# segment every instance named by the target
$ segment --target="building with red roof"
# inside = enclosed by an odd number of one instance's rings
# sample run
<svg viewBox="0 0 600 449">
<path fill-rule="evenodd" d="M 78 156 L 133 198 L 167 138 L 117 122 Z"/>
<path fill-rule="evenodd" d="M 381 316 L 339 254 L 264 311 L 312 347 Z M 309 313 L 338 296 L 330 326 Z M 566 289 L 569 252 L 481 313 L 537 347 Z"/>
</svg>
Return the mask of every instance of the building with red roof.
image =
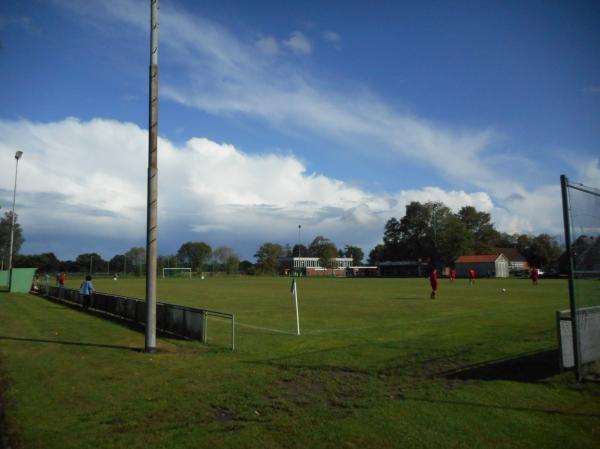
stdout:
<svg viewBox="0 0 600 449">
<path fill-rule="evenodd" d="M 477 277 L 499 277 L 504 278 L 509 276 L 509 259 L 501 253 L 499 254 L 475 255 L 470 255 L 460 256 L 455 262 L 455 266 L 457 277 L 468 277 L 468 273 L 470 269 L 474 269 L 476 271 Z"/>
</svg>

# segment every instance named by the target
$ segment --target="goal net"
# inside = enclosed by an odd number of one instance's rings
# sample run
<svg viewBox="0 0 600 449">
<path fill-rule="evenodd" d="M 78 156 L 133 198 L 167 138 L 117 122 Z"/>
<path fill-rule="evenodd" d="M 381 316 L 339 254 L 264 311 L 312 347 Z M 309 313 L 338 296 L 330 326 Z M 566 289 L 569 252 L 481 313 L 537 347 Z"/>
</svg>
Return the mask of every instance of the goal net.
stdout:
<svg viewBox="0 0 600 449">
<path fill-rule="evenodd" d="M 564 257 L 568 268 L 569 284 L 570 310 L 559 313 L 559 327 L 561 342 L 562 365 L 566 367 L 574 367 L 579 380 L 591 377 L 599 378 L 600 372 L 600 228 L 600 189 L 572 182 L 562 175 L 561 180 L 566 251 Z"/>
<path fill-rule="evenodd" d="M 192 268 L 163 268 L 162 275 L 163 278 L 186 278 L 191 279 L 192 275 Z"/>
</svg>

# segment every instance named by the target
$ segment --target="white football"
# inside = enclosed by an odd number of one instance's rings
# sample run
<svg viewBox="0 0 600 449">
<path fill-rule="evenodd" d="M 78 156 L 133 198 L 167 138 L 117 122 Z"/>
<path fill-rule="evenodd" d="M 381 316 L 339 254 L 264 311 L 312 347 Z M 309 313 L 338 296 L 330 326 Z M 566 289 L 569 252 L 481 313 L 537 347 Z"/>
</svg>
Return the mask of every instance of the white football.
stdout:
<svg viewBox="0 0 600 449">
<path fill-rule="evenodd" d="M 502 292 L 505 293 L 506 292 L 506 288 L 502 288 Z"/>
</svg>

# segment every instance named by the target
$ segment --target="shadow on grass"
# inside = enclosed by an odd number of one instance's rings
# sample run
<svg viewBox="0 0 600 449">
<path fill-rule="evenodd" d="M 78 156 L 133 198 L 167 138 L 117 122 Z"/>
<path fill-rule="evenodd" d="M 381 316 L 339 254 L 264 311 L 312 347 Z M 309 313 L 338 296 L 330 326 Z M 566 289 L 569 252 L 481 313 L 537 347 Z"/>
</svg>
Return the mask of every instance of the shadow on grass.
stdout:
<svg viewBox="0 0 600 449">
<path fill-rule="evenodd" d="M 454 379 L 467 380 L 471 379 L 480 380 L 504 380 L 524 382 L 536 382 L 560 373 L 559 358 L 558 349 L 551 349 L 540 352 L 521 354 L 515 357 L 495 360 L 460 368 L 460 369 L 442 373 L 441 376 L 450 379 Z"/>
<path fill-rule="evenodd" d="M 527 407 L 506 406 L 500 405 L 493 405 L 462 401 L 442 400 L 423 398 L 402 397 L 401 399 L 406 401 L 425 402 L 425 403 L 453 405 L 475 407 L 491 409 L 504 410 L 523 412 L 537 412 L 552 415 L 558 415 L 575 417 L 596 418 L 600 418 L 600 414 L 580 412 L 571 412 L 571 411 L 539 409 Z"/>
<path fill-rule="evenodd" d="M 142 349 L 119 345 L 112 345 L 92 343 L 78 342 L 58 340 L 51 340 L 28 338 L 0 336 L 0 340 L 17 341 L 55 344 L 76 346 L 93 347 L 113 349 L 120 349 L 132 351 L 137 352 L 142 352 Z"/>
</svg>

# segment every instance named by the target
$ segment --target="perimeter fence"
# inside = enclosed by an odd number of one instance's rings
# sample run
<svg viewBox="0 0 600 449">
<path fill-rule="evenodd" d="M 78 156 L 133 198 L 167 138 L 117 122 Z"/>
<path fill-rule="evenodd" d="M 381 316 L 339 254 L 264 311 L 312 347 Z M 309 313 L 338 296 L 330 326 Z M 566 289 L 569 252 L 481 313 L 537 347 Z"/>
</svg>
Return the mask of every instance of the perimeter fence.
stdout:
<svg viewBox="0 0 600 449">
<path fill-rule="evenodd" d="M 214 317 L 231 321 L 231 349 L 235 350 L 235 314 L 200 308 L 195 308 L 160 302 L 156 302 L 156 327 L 158 331 L 180 337 L 207 342 L 208 338 L 208 317 Z M 91 310 L 132 323 L 144 326 L 146 322 L 146 302 L 138 299 L 104 293 L 94 293 L 90 295 L 81 294 L 78 290 L 52 286 L 47 286 L 43 295 L 53 299 L 77 305 L 86 310 Z"/>
<path fill-rule="evenodd" d="M 598 378 L 600 374 L 600 209 L 600 190 L 582 184 L 570 182 L 563 174 L 561 181 L 565 235 L 565 257 L 568 264 L 569 282 L 570 310 L 561 312 L 557 316 L 561 353 L 561 366 L 575 369 L 578 380 L 591 377 Z"/>
</svg>

